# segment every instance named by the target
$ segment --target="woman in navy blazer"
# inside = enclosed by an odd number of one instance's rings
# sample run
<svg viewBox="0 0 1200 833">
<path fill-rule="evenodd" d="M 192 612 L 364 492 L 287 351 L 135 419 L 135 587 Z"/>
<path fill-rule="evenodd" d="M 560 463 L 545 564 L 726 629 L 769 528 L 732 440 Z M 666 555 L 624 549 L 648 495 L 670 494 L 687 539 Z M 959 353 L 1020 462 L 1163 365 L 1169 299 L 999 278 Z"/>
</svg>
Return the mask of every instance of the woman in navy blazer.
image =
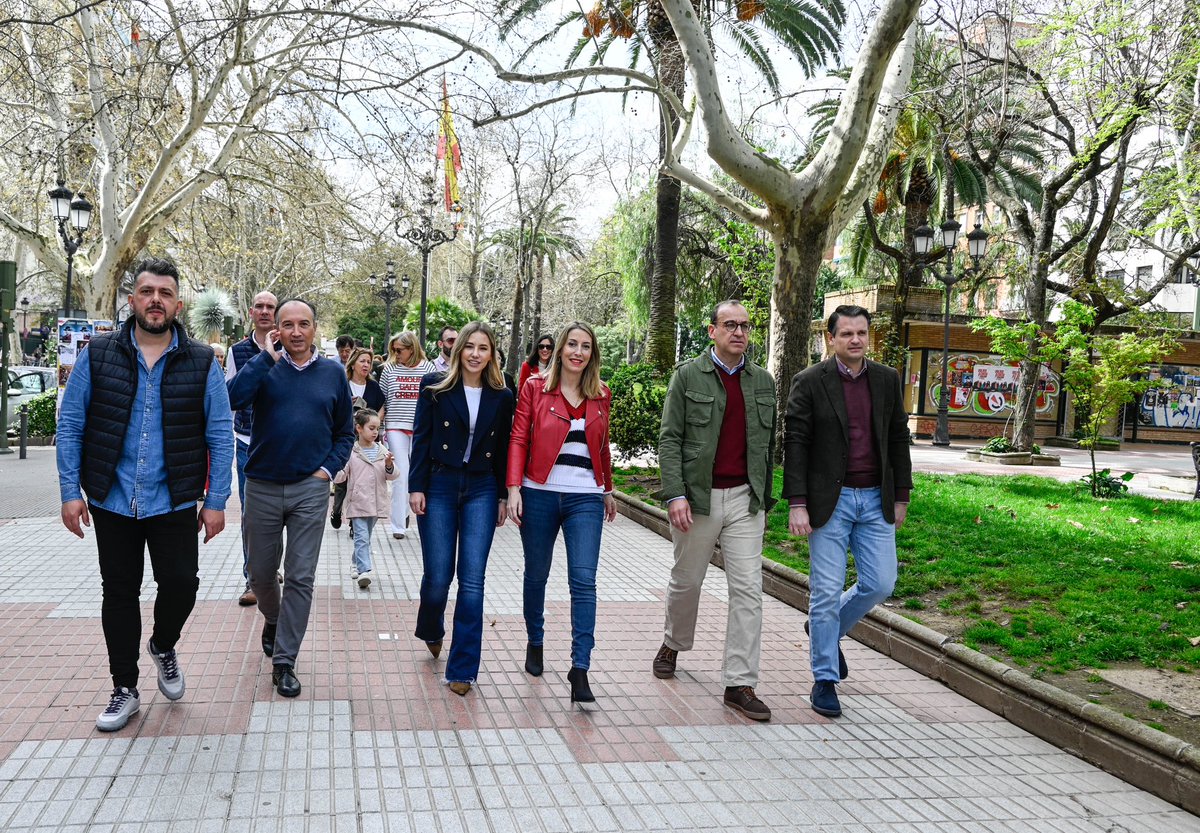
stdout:
<svg viewBox="0 0 1200 833">
<path fill-rule="evenodd" d="M 410 506 L 417 519 L 424 566 L 415 636 L 425 642 L 434 659 L 440 655 L 445 633 L 444 616 L 451 581 L 457 573 L 458 586 L 452 639 L 445 674 L 451 690 L 463 697 L 469 692 L 478 672 L 482 640 L 484 577 L 495 528 L 503 525 L 507 511 L 505 477 L 514 401 L 500 370 L 493 330 L 483 322 L 471 322 L 458 333 L 446 373 L 432 373 L 423 377 L 415 414 L 410 467 Z"/>
</svg>

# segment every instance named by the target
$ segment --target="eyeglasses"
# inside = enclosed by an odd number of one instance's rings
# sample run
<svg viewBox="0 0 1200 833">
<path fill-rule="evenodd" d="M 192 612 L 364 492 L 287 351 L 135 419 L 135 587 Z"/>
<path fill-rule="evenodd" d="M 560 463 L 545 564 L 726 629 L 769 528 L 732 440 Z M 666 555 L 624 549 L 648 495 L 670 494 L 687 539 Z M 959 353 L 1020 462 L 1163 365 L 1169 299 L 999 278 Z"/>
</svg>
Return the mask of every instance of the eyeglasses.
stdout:
<svg viewBox="0 0 1200 833">
<path fill-rule="evenodd" d="M 736 322 L 731 320 L 727 320 L 716 325 L 721 327 L 727 332 L 732 334 L 740 330 L 744 333 L 748 334 L 753 331 L 754 327 L 750 322 Z"/>
<path fill-rule="evenodd" d="M 539 351 L 544 351 L 542 350 L 548 351 L 553 349 L 553 346 L 549 344 L 541 344 L 537 346 Z"/>
</svg>

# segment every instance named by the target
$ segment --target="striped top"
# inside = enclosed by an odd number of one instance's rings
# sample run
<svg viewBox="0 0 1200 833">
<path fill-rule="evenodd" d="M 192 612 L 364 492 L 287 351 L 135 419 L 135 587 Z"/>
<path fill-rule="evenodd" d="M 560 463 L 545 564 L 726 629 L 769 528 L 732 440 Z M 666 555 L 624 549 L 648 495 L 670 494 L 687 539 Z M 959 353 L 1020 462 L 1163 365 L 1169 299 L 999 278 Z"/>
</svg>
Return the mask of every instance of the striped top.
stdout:
<svg viewBox="0 0 1200 833">
<path fill-rule="evenodd" d="M 386 397 L 385 430 L 401 430 L 411 432 L 413 428 L 416 406 L 422 377 L 434 370 L 433 364 L 426 359 L 411 367 L 390 363 L 384 367 L 381 376 L 381 386 Z"/>
<path fill-rule="evenodd" d="M 579 494 L 603 494 L 604 488 L 596 483 L 593 464 L 587 444 L 585 430 L 586 399 L 577 407 L 568 404 L 568 414 L 570 418 L 570 428 L 552 468 L 544 484 L 539 484 L 527 477 L 522 478 L 524 487 L 549 491 Z"/>
</svg>

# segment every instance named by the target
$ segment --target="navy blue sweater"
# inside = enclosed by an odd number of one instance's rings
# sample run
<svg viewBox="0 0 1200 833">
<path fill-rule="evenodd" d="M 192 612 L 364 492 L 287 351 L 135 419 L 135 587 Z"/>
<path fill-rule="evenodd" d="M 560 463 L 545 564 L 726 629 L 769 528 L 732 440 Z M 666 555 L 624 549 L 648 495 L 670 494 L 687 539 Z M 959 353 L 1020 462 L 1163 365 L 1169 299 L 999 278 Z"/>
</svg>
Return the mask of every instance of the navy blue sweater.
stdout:
<svg viewBox="0 0 1200 833">
<path fill-rule="evenodd" d="M 354 441 L 352 402 L 345 372 L 340 363 L 321 357 L 300 372 L 282 358 L 276 362 L 265 350 L 253 357 L 228 383 L 230 404 L 234 411 L 253 406 L 254 418 L 245 473 L 248 478 L 279 483 L 297 483 L 323 467 L 332 476 L 343 469 L 348 461 Z"/>
</svg>

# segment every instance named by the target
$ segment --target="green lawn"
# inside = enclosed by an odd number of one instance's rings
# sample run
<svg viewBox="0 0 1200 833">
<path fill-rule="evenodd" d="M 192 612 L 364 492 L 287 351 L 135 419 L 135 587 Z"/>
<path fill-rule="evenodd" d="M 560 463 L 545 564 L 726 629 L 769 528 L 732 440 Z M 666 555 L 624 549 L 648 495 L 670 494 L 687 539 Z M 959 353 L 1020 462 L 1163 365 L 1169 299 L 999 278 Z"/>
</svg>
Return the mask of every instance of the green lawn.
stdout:
<svg viewBox="0 0 1200 833">
<path fill-rule="evenodd" d="M 947 630 L 949 616 L 965 644 L 1039 670 L 1064 671 L 1127 661 L 1188 672 L 1200 668 L 1200 648 L 1188 640 L 1200 637 L 1200 503 L 1131 497 L 1098 502 L 1072 485 L 1034 476 L 918 475 L 907 522 L 898 535 L 901 569 L 893 601 L 897 611 Z M 779 503 L 769 517 L 765 556 L 806 573 L 808 569 L 807 542 L 786 534 L 786 507 Z M 618 471 L 618 487 L 645 498 L 657 486 L 655 470 L 623 469 Z M 782 475 L 777 471 L 776 495 Z"/>
</svg>

